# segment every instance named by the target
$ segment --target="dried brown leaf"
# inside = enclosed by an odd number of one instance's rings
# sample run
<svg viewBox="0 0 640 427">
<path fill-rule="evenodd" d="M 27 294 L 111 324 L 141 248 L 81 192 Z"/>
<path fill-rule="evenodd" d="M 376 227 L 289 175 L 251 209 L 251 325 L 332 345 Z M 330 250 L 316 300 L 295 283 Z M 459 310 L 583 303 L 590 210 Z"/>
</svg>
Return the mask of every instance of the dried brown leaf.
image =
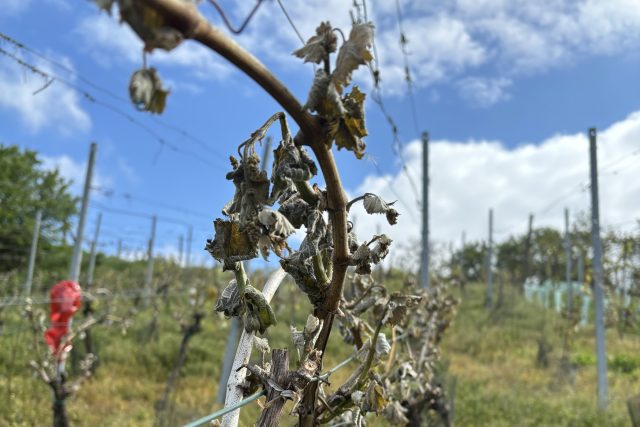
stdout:
<svg viewBox="0 0 640 427">
<path fill-rule="evenodd" d="M 357 86 L 354 86 L 353 90 L 343 98 L 343 104 L 345 108 L 345 112 L 341 118 L 333 121 L 333 126 L 335 142 L 339 149 L 344 148 L 353 152 L 359 160 L 364 156 L 364 151 L 366 146 L 362 138 L 368 134 L 365 126 L 364 109 L 365 94 L 361 92 Z"/>
<path fill-rule="evenodd" d="M 293 55 L 304 59 L 304 62 L 312 62 L 317 64 L 329 57 L 329 54 L 336 51 L 337 45 L 337 39 L 332 30 L 331 24 L 328 22 L 322 22 L 316 29 L 316 35 L 312 36 L 303 47 L 294 51 Z"/>
<path fill-rule="evenodd" d="M 227 221 L 220 219 L 216 219 L 214 223 L 215 233 L 215 238 L 207 242 L 206 248 L 218 261 L 230 263 L 255 258 L 257 255 L 256 245 L 254 245 L 247 234 L 241 230 L 240 225 L 234 221 Z"/>
<path fill-rule="evenodd" d="M 374 27 L 372 23 L 368 22 L 366 23 L 357 23 L 353 24 L 348 40 L 340 48 L 336 61 L 336 65 L 332 75 L 332 79 L 334 83 L 339 90 L 351 82 L 351 73 L 361 65 L 367 64 L 373 57 L 368 48 L 372 46 Z"/>
</svg>

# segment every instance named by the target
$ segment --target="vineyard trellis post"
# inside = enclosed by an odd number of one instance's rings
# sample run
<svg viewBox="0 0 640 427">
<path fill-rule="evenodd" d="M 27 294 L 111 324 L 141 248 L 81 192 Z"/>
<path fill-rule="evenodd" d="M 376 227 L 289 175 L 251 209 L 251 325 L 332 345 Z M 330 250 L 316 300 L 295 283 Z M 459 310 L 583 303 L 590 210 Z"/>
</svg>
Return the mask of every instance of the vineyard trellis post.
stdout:
<svg viewBox="0 0 640 427">
<path fill-rule="evenodd" d="M 94 275 L 97 252 L 97 245 L 99 237 L 102 218 L 102 213 L 98 213 L 93 240 L 92 239 L 91 246 L 89 264 L 87 270 L 85 291 L 87 291 L 92 288 Z M 95 349 L 94 349 L 92 337 L 90 328 L 80 337 L 84 343 L 86 354 L 93 354 L 97 356 Z M 94 311 L 93 302 L 90 298 L 85 302 L 84 311 L 85 318 L 91 316 Z M 94 372 L 97 367 L 97 360 L 91 368 L 91 372 Z"/>
<path fill-rule="evenodd" d="M 585 273 L 584 260 L 584 253 L 580 250 L 579 249 L 577 256 L 577 267 L 576 265 L 577 273 L 577 277 L 578 283 L 582 286 L 584 282 Z"/>
<path fill-rule="evenodd" d="M 566 266 L 566 283 L 568 287 L 568 294 L 567 311 L 571 317 L 573 309 L 573 286 L 571 278 L 572 276 L 572 250 L 571 243 L 570 230 L 569 209 L 565 207 L 564 211 L 565 229 L 565 238 Z"/>
<path fill-rule="evenodd" d="M 182 267 L 184 258 L 183 259 L 184 253 L 184 236 L 179 234 L 178 239 L 178 253 L 177 262 L 178 266 Z"/>
<path fill-rule="evenodd" d="M 91 247 L 89 263 L 87 271 L 86 284 L 86 288 L 87 290 L 91 288 L 93 284 L 94 273 L 97 253 L 97 245 L 99 237 L 102 217 L 102 213 L 99 213 L 97 217 L 94 235 L 94 237 L 91 243 Z"/>
<path fill-rule="evenodd" d="M 118 239 L 117 245 L 117 249 L 116 256 L 119 260 L 120 259 L 122 255 L 122 239 Z"/>
<path fill-rule="evenodd" d="M 596 341 L 597 367 L 597 387 L 598 407 L 602 410 L 606 410 L 608 403 L 608 391 L 607 368 L 604 320 L 604 279 L 602 259 L 602 244 L 600 232 L 599 215 L 598 173 L 597 158 L 597 132 L 595 128 L 590 128 L 588 132 L 589 136 L 590 166 L 591 194 L 591 228 L 593 252 L 593 273 L 592 278 L 595 303 Z"/>
<path fill-rule="evenodd" d="M 529 213 L 528 224 L 528 229 L 525 242 L 524 265 L 523 271 L 525 276 L 522 279 L 523 283 L 530 275 L 530 256 L 532 239 L 534 215 Z"/>
<path fill-rule="evenodd" d="M 154 248 L 156 233 L 157 217 L 153 214 L 151 224 L 151 232 L 150 237 L 148 242 L 147 259 L 147 266 L 144 279 L 144 283 L 145 305 L 148 305 L 150 297 L 151 291 L 151 286 L 153 277 L 154 261 Z"/>
<path fill-rule="evenodd" d="M 493 246 L 493 209 L 489 209 L 488 236 L 488 241 L 486 263 L 486 270 L 487 274 L 486 279 L 487 282 L 486 287 L 486 307 L 491 308 L 493 304 Z"/>
<path fill-rule="evenodd" d="M 238 317 L 233 317 L 230 322 L 230 328 L 227 340 L 227 345 L 225 351 L 220 379 L 218 387 L 218 391 L 216 401 L 216 403 L 225 403 L 226 387 L 229 378 L 236 349 L 239 337 L 239 333 L 242 326 L 241 321 Z"/>
<path fill-rule="evenodd" d="M 423 154 L 423 168 L 422 187 L 423 191 L 422 198 L 422 247 L 420 271 L 420 283 L 422 287 L 426 289 L 429 288 L 429 210 L 429 136 L 428 132 L 422 132 Z"/>
<path fill-rule="evenodd" d="M 191 249 L 193 236 L 193 226 L 189 224 L 188 231 L 186 241 L 186 252 L 184 264 L 184 267 L 187 268 L 190 266 L 191 253 Z"/>
<path fill-rule="evenodd" d="M 74 247 L 70 265 L 69 280 L 76 282 L 80 281 L 79 280 L 82 256 L 82 247 L 84 236 L 84 232 L 89 201 L 90 196 L 92 179 L 97 148 L 97 144 L 93 141 L 90 147 L 89 158 L 87 166 L 80 213 L 77 228 Z"/>
<path fill-rule="evenodd" d="M 31 291 L 36 258 L 37 254 L 37 247 L 39 238 L 42 214 L 42 209 L 38 209 L 36 213 L 34 224 L 33 233 L 28 263 L 27 276 L 24 287 L 24 296 L 28 298 L 31 294 Z"/>
</svg>

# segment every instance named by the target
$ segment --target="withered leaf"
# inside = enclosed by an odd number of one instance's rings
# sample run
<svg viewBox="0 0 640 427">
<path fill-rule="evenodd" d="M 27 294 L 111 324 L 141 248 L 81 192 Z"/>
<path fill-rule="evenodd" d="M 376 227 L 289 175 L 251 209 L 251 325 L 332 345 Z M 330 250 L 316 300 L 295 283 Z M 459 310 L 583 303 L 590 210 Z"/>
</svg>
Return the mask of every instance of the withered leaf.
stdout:
<svg viewBox="0 0 640 427">
<path fill-rule="evenodd" d="M 215 311 L 219 312 L 223 312 L 226 317 L 240 316 L 244 313 L 245 307 L 243 299 L 241 295 L 235 279 L 233 279 L 225 288 L 216 303 Z"/>
<path fill-rule="evenodd" d="M 397 218 L 399 214 L 392 206 L 395 202 L 387 203 L 380 197 L 374 194 L 366 193 L 363 200 L 363 205 L 367 213 L 372 214 L 385 214 L 390 225 L 393 225 L 397 223 Z"/>
<path fill-rule="evenodd" d="M 388 403 L 384 393 L 382 386 L 375 381 L 371 381 L 368 388 L 366 392 L 363 408 L 366 412 L 373 412 L 377 413 L 385 409 Z"/>
<path fill-rule="evenodd" d="M 312 62 L 318 64 L 326 58 L 328 58 L 329 54 L 336 51 L 337 45 L 337 39 L 332 30 L 331 24 L 328 22 L 322 22 L 316 29 L 316 35 L 312 36 L 303 47 L 294 51 L 292 54 L 300 58 L 304 58 L 304 62 Z"/>
<path fill-rule="evenodd" d="M 245 290 L 244 296 L 247 309 L 245 313 L 245 323 L 244 327 L 247 332 L 257 332 L 264 333 L 268 327 L 276 323 L 276 319 L 275 314 L 261 292 L 252 286 L 249 285 Z"/>
<path fill-rule="evenodd" d="M 267 208 L 263 208 L 258 215 L 258 219 L 263 226 L 269 228 L 269 234 L 274 234 L 282 238 L 286 238 L 295 232 L 295 228 L 283 214 L 277 211 Z"/>
<path fill-rule="evenodd" d="M 364 106 L 365 94 L 361 92 L 356 85 L 352 91 L 343 98 L 343 104 L 345 108 L 345 113 L 337 122 L 337 128 L 334 124 L 335 133 L 334 136 L 336 144 L 339 149 L 344 148 L 353 152 L 359 160 L 363 157 L 366 146 L 362 138 L 368 134 L 365 126 L 364 111 Z"/>
<path fill-rule="evenodd" d="M 316 307 L 324 301 L 326 286 L 320 283 L 316 277 L 313 268 L 310 258 L 301 257 L 298 252 L 280 260 L 280 262 L 283 269 L 292 276 L 296 284 L 308 297 L 311 303 Z"/>
<path fill-rule="evenodd" d="M 390 325 L 400 325 L 404 323 L 409 308 L 413 308 L 417 306 L 422 302 L 423 298 L 422 296 L 412 295 L 408 295 L 395 293 L 391 295 L 388 305 L 388 310 L 384 322 Z"/>
<path fill-rule="evenodd" d="M 290 137 L 287 141 L 282 141 L 278 148 L 274 152 L 274 163 L 272 177 L 287 178 L 296 181 L 307 181 L 317 174 L 318 170 L 314 162 L 303 147 L 296 146 Z"/>
<path fill-rule="evenodd" d="M 336 87 L 331 80 L 331 76 L 327 75 L 323 69 L 317 69 L 315 77 L 306 102 L 304 108 L 319 113 L 319 115 L 329 121 L 341 116 L 345 113 L 345 108 Z"/>
<path fill-rule="evenodd" d="M 209 240 L 205 248 L 212 254 L 212 256 L 220 262 L 235 262 L 255 258 L 257 254 L 256 246 L 251 241 L 248 235 L 242 231 L 239 224 L 234 221 L 227 221 L 220 219 L 216 219 L 214 223 L 215 233 L 215 237 L 213 241 Z"/>
<path fill-rule="evenodd" d="M 376 243 L 374 247 L 371 251 L 371 259 L 374 264 L 377 264 L 384 259 L 387 255 L 392 241 L 389 237 L 384 234 L 378 236 L 374 236 Z"/>
<path fill-rule="evenodd" d="M 296 193 L 283 202 L 278 209 L 279 212 L 286 217 L 295 228 L 299 228 L 306 224 L 307 220 L 311 211 L 315 210 L 312 206 L 307 203 L 300 195 Z"/>
<path fill-rule="evenodd" d="M 362 243 L 352 255 L 353 265 L 356 265 L 356 274 L 371 274 L 371 264 L 378 264 L 387 256 L 392 240 L 387 236 L 383 234 L 381 235 L 375 235 L 371 241 Z M 373 248 L 368 247 L 375 242 L 375 244 Z"/>
<path fill-rule="evenodd" d="M 370 62 L 373 58 L 369 48 L 372 44 L 373 39 L 374 25 L 369 22 L 365 23 L 354 23 L 350 33 L 349 38 L 340 48 L 336 61 L 336 65 L 332 75 L 332 79 L 334 83 L 339 90 L 350 83 L 352 72 L 360 66 Z"/>
<path fill-rule="evenodd" d="M 162 87 L 162 82 L 155 68 L 145 68 L 134 72 L 130 79 L 129 88 L 130 99 L 136 108 L 141 111 L 147 111 L 151 113 L 160 114 L 164 111 L 167 96 L 169 92 Z"/>
</svg>

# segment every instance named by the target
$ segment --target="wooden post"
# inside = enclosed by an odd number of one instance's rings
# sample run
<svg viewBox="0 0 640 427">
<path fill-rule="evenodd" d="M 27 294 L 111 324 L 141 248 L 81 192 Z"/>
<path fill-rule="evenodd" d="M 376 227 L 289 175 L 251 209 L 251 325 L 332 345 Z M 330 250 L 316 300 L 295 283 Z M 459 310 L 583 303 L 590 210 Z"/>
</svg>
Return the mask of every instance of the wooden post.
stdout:
<svg viewBox="0 0 640 427">
<path fill-rule="evenodd" d="M 273 349 L 270 373 L 270 379 L 275 382 L 278 386 L 286 390 L 289 386 L 290 379 L 288 366 L 289 368 L 288 349 Z M 267 394 L 266 402 L 272 402 L 271 406 L 263 410 L 259 419 L 256 425 L 263 427 L 274 427 L 278 425 L 282 410 L 286 402 L 284 398 L 279 398 L 280 392 L 274 388 L 270 387 Z"/>
</svg>

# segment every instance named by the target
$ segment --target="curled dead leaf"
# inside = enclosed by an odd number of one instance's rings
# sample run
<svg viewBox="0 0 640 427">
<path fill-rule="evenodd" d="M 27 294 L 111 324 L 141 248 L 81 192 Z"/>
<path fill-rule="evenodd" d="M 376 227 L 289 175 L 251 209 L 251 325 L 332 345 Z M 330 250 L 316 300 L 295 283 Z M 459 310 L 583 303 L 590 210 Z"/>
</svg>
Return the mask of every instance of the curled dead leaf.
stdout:
<svg viewBox="0 0 640 427">
<path fill-rule="evenodd" d="M 155 68 L 143 68 L 133 73 L 129 83 L 129 93 L 131 101 L 138 110 L 157 114 L 161 114 L 164 110 L 166 103 L 166 99 L 169 92 L 162 87 L 162 82 Z"/>
</svg>

